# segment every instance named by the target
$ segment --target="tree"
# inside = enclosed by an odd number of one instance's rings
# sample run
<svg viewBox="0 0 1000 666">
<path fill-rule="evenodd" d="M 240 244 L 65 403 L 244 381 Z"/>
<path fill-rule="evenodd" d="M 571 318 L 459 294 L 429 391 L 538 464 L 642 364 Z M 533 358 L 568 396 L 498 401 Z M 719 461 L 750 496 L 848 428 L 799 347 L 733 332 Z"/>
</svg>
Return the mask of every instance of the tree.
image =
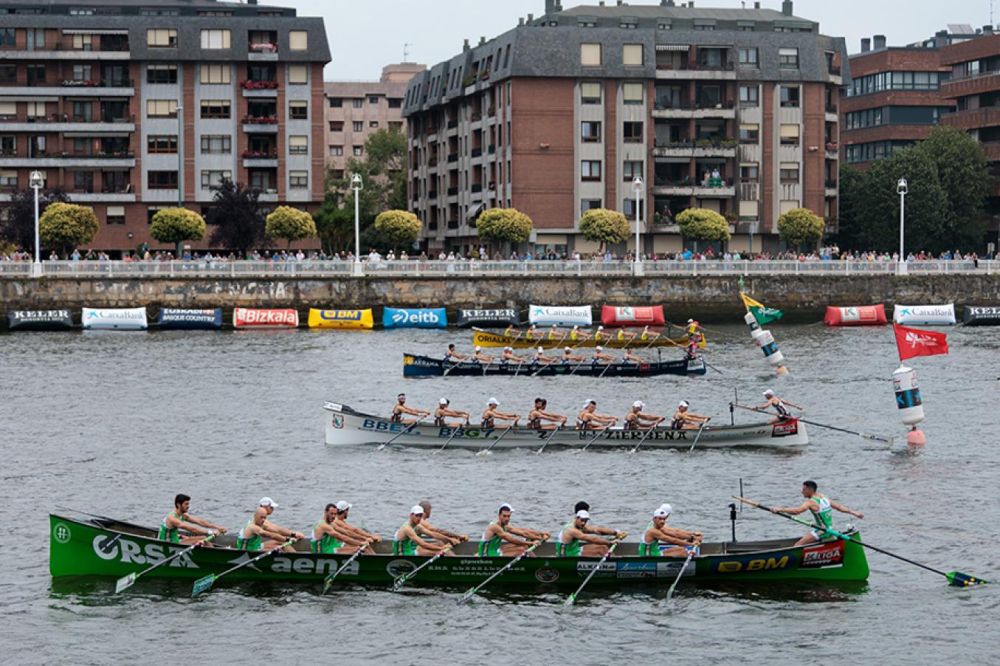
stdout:
<svg viewBox="0 0 1000 666">
<path fill-rule="evenodd" d="M 404 248 L 413 244 L 419 236 L 422 224 L 418 217 L 413 213 L 403 210 L 391 210 L 380 213 L 375 219 L 374 229 L 384 243 L 393 248 Z"/>
<path fill-rule="evenodd" d="M 866 181 L 866 175 L 858 169 L 844 164 L 839 170 L 839 205 L 837 225 L 838 229 L 836 239 L 839 246 L 843 249 L 870 249 L 874 245 L 867 239 L 867 230 L 864 224 L 864 211 L 860 203 L 865 195 Z"/>
<path fill-rule="evenodd" d="M 265 232 L 267 237 L 287 240 L 289 249 L 292 242 L 317 236 L 316 226 L 312 217 L 308 212 L 287 206 L 280 206 L 266 216 L 265 225 Z"/>
<path fill-rule="evenodd" d="M 528 241 L 533 227 L 532 219 L 514 208 L 502 209 L 497 207 L 483 211 L 476 220 L 477 231 L 479 238 L 488 243 L 511 243 L 516 244 Z"/>
<path fill-rule="evenodd" d="M 796 208 L 788 211 L 779 217 L 777 226 L 780 236 L 790 248 L 798 248 L 804 245 L 814 247 L 822 239 L 825 227 L 825 223 L 823 219 L 807 208 Z"/>
<path fill-rule="evenodd" d="M 712 242 L 725 242 L 730 240 L 731 236 L 729 229 L 729 225 L 724 217 L 719 213 L 709 209 L 697 208 L 691 208 L 683 211 L 674 218 L 679 226 L 681 235 L 685 238 L 697 241 L 702 240 Z"/>
<path fill-rule="evenodd" d="M 367 227 L 373 222 L 375 215 L 384 210 L 403 209 L 407 207 L 406 177 L 407 155 L 407 136 L 398 129 L 385 129 L 372 133 L 365 142 L 364 157 L 360 159 L 350 158 L 341 178 L 327 177 L 327 187 L 346 208 L 353 208 L 353 193 L 350 180 L 355 172 L 363 177 L 363 188 L 359 195 L 359 207 L 362 226 Z"/>
<path fill-rule="evenodd" d="M 621 212 L 605 209 L 589 209 L 582 215 L 579 225 L 580 231 L 585 239 L 600 244 L 600 251 L 603 252 L 608 244 L 619 244 L 626 241 L 630 232 L 629 222 Z"/>
<path fill-rule="evenodd" d="M 200 214 L 185 208 L 170 208 L 157 211 L 153 216 L 150 228 L 150 235 L 156 240 L 163 243 L 174 243 L 176 247 L 176 253 L 179 258 L 181 254 L 181 243 L 188 240 L 197 241 L 204 237 L 206 230 L 206 222 Z"/>
<path fill-rule="evenodd" d="M 35 232 L 34 223 L 34 191 L 29 188 L 12 194 L 10 203 L 4 207 L 5 215 L 0 215 L 0 239 L 5 239 L 19 248 L 33 252 Z M 49 205 L 56 202 L 69 203 L 71 198 L 60 189 L 39 191 L 39 215 L 41 216 Z"/>
<path fill-rule="evenodd" d="M 214 203 L 207 216 L 207 222 L 215 227 L 210 240 L 213 244 L 234 250 L 243 256 L 263 242 L 265 234 L 263 213 L 258 201 L 259 191 L 228 180 L 223 180 L 215 194 Z"/>
<path fill-rule="evenodd" d="M 99 229 L 98 220 L 92 208 L 68 203 L 57 202 L 49 205 L 41 216 L 39 224 L 41 241 L 45 247 L 62 249 L 65 255 L 76 246 L 88 244 L 93 240 Z"/>
<path fill-rule="evenodd" d="M 323 204 L 313 217 L 322 249 L 326 254 L 331 254 L 348 249 L 353 253 L 354 245 L 353 225 L 354 219 L 353 211 L 340 206 L 337 195 L 328 191 Z"/>
</svg>

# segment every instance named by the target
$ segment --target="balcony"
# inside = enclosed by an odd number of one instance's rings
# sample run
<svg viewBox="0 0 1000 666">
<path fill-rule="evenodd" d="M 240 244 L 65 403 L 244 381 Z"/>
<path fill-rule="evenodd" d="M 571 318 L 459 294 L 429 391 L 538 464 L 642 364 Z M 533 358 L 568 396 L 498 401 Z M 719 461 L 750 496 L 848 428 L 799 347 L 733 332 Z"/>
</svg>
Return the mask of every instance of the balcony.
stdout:
<svg viewBox="0 0 1000 666">
<path fill-rule="evenodd" d="M 833 160 L 839 160 L 839 144 L 834 142 L 828 142 L 825 147 L 825 155 L 826 159 Z"/>
<path fill-rule="evenodd" d="M 247 59 L 250 61 L 274 61 L 278 60 L 278 45 L 274 43 L 265 42 L 249 43 Z"/>
<path fill-rule="evenodd" d="M 1000 142 L 985 142 L 981 144 L 988 161 L 993 162 L 1000 161 Z"/>
<path fill-rule="evenodd" d="M 459 193 L 459 189 L 456 185 L 451 187 L 447 188 L 447 195 L 450 196 L 455 196 Z"/>
<path fill-rule="evenodd" d="M 712 118 L 735 119 L 734 103 L 726 102 L 716 104 L 683 102 L 679 104 L 664 104 L 657 102 L 652 113 L 652 117 L 668 119 L 674 118 L 689 119 Z"/>
<path fill-rule="evenodd" d="M 657 196 L 683 196 L 704 198 L 727 198 L 734 197 L 736 193 L 732 179 L 724 180 L 711 180 L 707 182 L 691 182 L 689 178 L 678 181 L 671 181 L 667 179 L 656 179 L 653 189 L 653 194 Z"/>
<path fill-rule="evenodd" d="M 704 141 L 692 142 L 668 142 L 657 139 L 653 151 L 654 157 L 736 157 L 736 141 L 732 140 L 721 142 Z"/>
<path fill-rule="evenodd" d="M 951 98 L 995 92 L 1000 88 L 1000 72 L 996 71 L 981 72 L 976 75 L 950 79 L 940 82 L 940 93 L 942 97 Z"/>
<path fill-rule="evenodd" d="M 277 151 L 244 151 L 242 154 L 244 168 L 276 168 L 278 165 L 278 156 Z"/>
<path fill-rule="evenodd" d="M 459 157 L 457 153 L 452 153 L 447 155 L 447 162 L 450 163 L 455 163 L 458 161 L 458 157 Z"/>
<path fill-rule="evenodd" d="M 278 81 L 267 81 L 245 80 L 241 82 L 241 86 L 244 98 L 270 98 L 277 97 L 277 90 L 279 86 Z"/>
<path fill-rule="evenodd" d="M 242 128 L 244 133 L 276 134 L 278 129 L 278 119 L 273 116 L 247 116 L 242 119 Z"/>
<path fill-rule="evenodd" d="M 136 162 L 134 154 L 130 152 L 110 153 L 95 152 L 87 154 L 53 153 L 38 153 L 32 156 L 11 155 L 7 154 L 0 158 L 0 167 L 50 168 L 92 167 L 96 168 L 105 167 L 116 167 L 121 168 L 134 167 Z"/>
<path fill-rule="evenodd" d="M 970 110 L 958 111 L 941 116 L 941 124 L 957 127 L 964 130 L 976 129 L 989 127 L 1000 126 L 1000 106 L 994 106 Z"/>
<path fill-rule="evenodd" d="M 838 194 L 838 182 L 834 179 L 827 179 L 824 181 L 825 195 L 827 197 L 836 197 Z"/>
<path fill-rule="evenodd" d="M 24 86 L 0 86 L 0 97 L 14 96 L 27 97 L 62 97 L 66 96 L 79 97 L 113 97 L 134 96 L 135 92 L 134 88 L 129 86 L 122 86 L 98 85 L 53 85 L 47 84 Z"/>
<path fill-rule="evenodd" d="M 483 188 L 482 184 L 480 183 L 473 183 L 470 188 L 472 193 L 478 193 L 482 192 Z"/>
<path fill-rule="evenodd" d="M 476 147 L 478 148 L 473 148 L 471 151 L 471 156 L 472 158 L 476 158 L 482 156 L 483 152 L 482 148 L 480 147 Z"/>
<path fill-rule="evenodd" d="M 728 62 L 718 66 L 699 64 L 682 65 L 683 68 L 674 69 L 658 66 L 656 70 L 656 79 L 661 80 L 736 80 L 736 74 L 733 62 Z"/>
<path fill-rule="evenodd" d="M 113 60 L 126 61 L 131 59 L 131 54 L 127 42 L 126 44 L 105 47 L 98 45 L 98 50 L 87 50 L 77 49 L 61 44 L 55 44 L 51 49 L 39 50 L 12 50 L 0 49 L 0 61 L 9 60 L 58 60 L 63 61 L 86 60 Z"/>
<path fill-rule="evenodd" d="M 109 116 L 103 119 L 93 119 L 78 117 L 72 117 L 65 114 L 61 117 L 54 115 L 44 118 L 28 118 L 19 120 L 15 118 L 0 118 L 0 131 L 17 132 L 69 132 L 90 134 L 131 132 L 135 132 L 134 116 L 116 118 Z"/>
<path fill-rule="evenodd" d="M 73 192 L 71 191 L 67 193 L 72 203 L 132 203 L 136 202 L 136 197 L 135 193 L 130 192 L 108 192 L 104 191 L 98 192 Z"/>
<path fill-rule="evenodd" d="M 270 202 L 273 203 L 278 202 L 278 194 L 276 188 L 267 188 L 259 191 L 258 197 L 258 201 L 266 203 Z"/>
</svg>

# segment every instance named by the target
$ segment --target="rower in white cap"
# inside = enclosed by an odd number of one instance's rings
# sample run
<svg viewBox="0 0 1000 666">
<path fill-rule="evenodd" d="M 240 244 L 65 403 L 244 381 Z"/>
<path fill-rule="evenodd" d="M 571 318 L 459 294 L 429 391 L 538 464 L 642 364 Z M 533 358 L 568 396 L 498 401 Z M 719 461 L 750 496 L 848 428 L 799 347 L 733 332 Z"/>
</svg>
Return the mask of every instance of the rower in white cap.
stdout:
<svg viewBox="0 0 1000 666">
<path fill-rule="evenodd" d="M 571 341 L 576 343 L 581 341 L 588 340 L 592 337 L 589 332 L 580 330 L 579 325 L 574 325 L 570 331 L 569 338 Z"/>
<path fill-rule="evenodd" d="M 675 430 L 688 429 L 699 429 L 704 424 L 710 421 L 710 417 L 696 414 L 689 411 L 689 404 L 686 400 L 682 400 L 678 405 L 677 409 L 674 414 L 671 424 L 671 428 Z"/>
<path fill-rule="evenodd" d="M 484 363 L 488 365 L 493 362 L 493 357 L 487 354 L 482 351 L 482 347 L 477 345 L 474 349 L 474 353 L 471 357 L 471 360 L 478 363 Z"/>
<path fill-rule="evenodd" d="M 687 555 L 690 548 L 699 548 L 703 537 L 702 532 L 692 532 L 667 526 L 666 523 L 672 512 L 672 507 L 668 504 L 663 504 L 653 512 L 652 519 L 647 525 L 639 545 L 638 556 L 653 557 L 661 556 L 682 557 Z"/>
<path fill-rule="evenodd" d="M 514 353 L 513 347 L 507 346 L 503 349 L 500 361 L 500 365 L 507 365 L 512 362 L 515 362 L 520 365 L 526 360 L 524 356 L 519 356 Z"/>
<path fill-rule="evenodd" d="M 516 426 L 519 419 L 519 415 L 512 413 L 498 412 L 499 402 L 496 398 L 490 398 L 488 402 L 487 408 L 483 411 L 481 425 L 485 429 L 495 429 L 497 420 L 508 421 L 512 421 L 511 427 Z"/>
<path fill-rule="evenodd" d="M 614 541 L 623 539 L 627 534 L 623 532 L 612 530 L 612 538 L 608 539 L 598 536 L 591 530 L 586 529 L 591 517 L 587 510 L 581 509 L 576 512 L 572 521 L 561 530 L 557 544 L 557 555 L 564 557 L 603 557 L 608 551 Z"/>
<path fill-rule="evenodd" d="M 765 411 L 770 408 L 773 408 L 778 417 L 771 421 L 772 424 L 788 420 L 793 418 L 791 413 L 786 407 L 792 407 L 804 413 L 804 408 L 788 401 L 780 398 L 776 395 L 772 389 L 766 389 L 763 394 L 766 402 L 756 407 L 756 411 Z"/>
<path fill-rule="evenodd" d="M 463 419 L 465 424 L 469 424 L 469 412 L 454 410 L 450 408 L 450 400 L 443 397 L 439 399 L 439 404 L 434 413 L 434 425 L 440 427 L 458 428 L 462 425 L 462 421 L 454 422 L 445 421 L 447 417 Z"/>
<path fill-rule="evenodd" d="M 596 330 L 593 337 L 594 337 L 595 343 L 600 343 L 604 339 L 610 339 L 610 337 L 604 333 L 604 325 L 599 325 Z"/>
<path fill-rule="evenodd" d="M 352 504 L 344 500 L 337 502 L 335 506 L 338 512 L 337 519 L 338 525 L 343 529 L 355 535 L 355 537 L 364 540 L 374 542 L 380 542 L 382 539 L 380 535 L 369 532 L 361 528 L 348 523 L 347 520 Z"/>
<path fill-rule="evenodd" d="M 411 507 L 408 519 L 395 533 L 393 544 L 393 554 L 397 556 L 414 556 L 431 557 L 450 548 L 451 543 L 434 543 L 424 540 L 418 533 L 419 525 L 424 515 L 424 508 L 418 504 Z"/>
<path fill-rule="evenodd" d="M 564 349 L 562 359 L 562 364 L 567 365 L 575 363 L 580 363 L 584 361 L 584 357 L 573 353 L 573 349 L 567 345 Z"/>
<path fill-rule="evenodd" d="M 645 405 L 641 400 L 636 400 L 624 418 L 623 428 L 629 430 L 650 429 L 660 424 L 666 417 L 643 412 Z"/>
<path fill-rule="evenodd" d="M 271 522 L 268 518 L 279 505 L 269 497 L 264 497 L 259 500 L 258 506 L 253 515 L 244 528 L 237 534 L 236 548 L 252 551 L 260 551 L 271 550 L 280 546 L 290 538 L 301 539 L 305 537 L 302 533 L 293 531 Z M 290 552 L 295 549 L 290 545 L 283 549 Z"/>
<path fill-rule="evenodd" d="M 542 346 L 538 346 L 532 356 L 531 363 L 532 366 L 537 367 L 541 365 L 549 365 L 558 362 L 557 358 L 545 355 L 544 350 Z"/>
<path fill-rule="evenodd" d="M 594 366 L 610 363 L 615 361 L 615 357 L 610 354 L 605 353 L 603 346 L 597 345 L 591 360 L 591 364 Z"/>
<path fill-rule="evenodd" d="M 478 547 L 478 556 L 483 557 L 514 557 L 522 554 L 536 542 L 543 541 L 551 538 L 549 533 L 521 527 L 516 527 L 510 524 L 511 516 L 513 509 L 509 503 L 502 503 L 499 507 L 496 519 L 491 522 L 484 532 Z"/>
<path fill-rule="evenodd" d="M 597 405 L 596 400 L 588 399 L 584 404 L 577 418 L 577 429 L 588 430 L 604 430 L 613 425 L 618 421 L 617 417 L 610 415 L 601 415 L 596 412 Z"/>
</svg>

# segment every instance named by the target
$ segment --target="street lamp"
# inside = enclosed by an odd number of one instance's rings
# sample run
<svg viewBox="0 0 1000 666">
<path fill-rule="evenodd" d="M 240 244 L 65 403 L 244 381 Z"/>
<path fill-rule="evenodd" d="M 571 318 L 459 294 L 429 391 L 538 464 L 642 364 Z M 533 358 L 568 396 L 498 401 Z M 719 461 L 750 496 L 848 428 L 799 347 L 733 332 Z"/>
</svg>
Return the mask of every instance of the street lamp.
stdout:
<svg viewBox="0 0 1000 666">
<path fill-rule="evenodd" d="M 177 104 L 176 111 L 178 122 L 177 155 L 178 153 L 178 208 L 183 208 L 184 170 L 184 134 L 183 115 L 184 107 Z"/>
<path fill-rule="evenodd" d="M 643 180 L 640 176 L 636 176 L 633 181 L 633 185 L 635 197 L 636 240 L 635 238 L 634 274 L 638 276 L 643 274 L 643 270 L 640 258 L 640 235 L 641 213 L 641 201 L 643 190 Z"/>
<path fill-rule="evenodd" d="M 355 215 L 354 221 L 355 227 L 355 258 L 353 270 L 355 276 L 362 276 L 362 267 L 360 255 L 360 237 L 359 214 L 359 194 L 363 187 L 363 181 L 360 174 L 354 173 L 351 178 L 351 188 L 354 193 Z"/>
<path fill-rule="evenodd" d="M 907 270 L 906 261 L 904 251 L 904 230 L 905 208 L 905 197 L 908 192 L 907 182 L 905 178 L 899 178 L 897 185 L 897 192 L 900 197 L 899 254 L 898 275 L 907 275 Z"/>
<path fill-rule="evenodd" d="M 33 269 L 33 276 L 37 277 L 41 277 L 40 248 L 39 204 L 39 190 L 43 187 L 44 181 L 42 172 L 35 170 L 30 173 L 29 182 L 29 186 L 34 192 L 34 217 L 35 245 Z"/>
</svg>

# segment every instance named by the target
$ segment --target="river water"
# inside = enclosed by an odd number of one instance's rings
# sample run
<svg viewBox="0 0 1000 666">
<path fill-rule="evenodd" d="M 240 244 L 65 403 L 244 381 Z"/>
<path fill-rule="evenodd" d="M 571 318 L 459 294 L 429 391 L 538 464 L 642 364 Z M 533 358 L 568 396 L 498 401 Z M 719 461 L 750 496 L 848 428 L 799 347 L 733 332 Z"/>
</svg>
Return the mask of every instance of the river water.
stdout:
<svg viewBox="0 0 1000 666">
<path fill-rule="evenodd" d="M 323 444 L 321 403 L 331 399 L 365 410 L 387 411 L 397 391 L 406 390 L 411 404 L 430 407 L 445 394 L 456 407 L 479 411 L 490 396 L 524 414 L 533 395 L 546 395 L 552 409 L 574 414 L 585 398 L 596 398 L 600 408 L 621 415 L 635 398 L 644 398 L 650 411 L 668 412 L 681 397 L 724 422 L 735 388 L 749 402 L 771 385 L 818 421 L 884 434 L 902 434 L 889 379 L 897 364 L 890 330 L 778 325 L 772 328 L 793 373 L 777 383 L 741 325 L 710 330 L 709 361 L 725 373 L 693 379 L 671 378 L 604 381 L 582 378 L 401 378 L 401 351 L 439 355 L 450 340 L 468 348 L 467 331 L 0 334 L 0 447 L 4 493 L 0 521 L 7 533 L 0 546 L 0 659 L 6 663 L 107 663 L 135 657 L 230 662 L 251 660 L 470 664 L 507 662 L 599 664 L 637 660 L 772 663 L 833 662 L 934 663 L 946 658 L 995 664 L 1000 584 L 966 591 L 948 587 L 943 578 L 872 552 L 869 584 L 850 588 L 683 589 L 668 606 L 662 589 L 583 594 L 576 608 L 563 608 L 561 595 L 504 595 L 503 585 L 462 607 L 452 591 L 339 590 L 323 598 L 312 588 L 225 585 L 192 601 L 182 589 L 141 582 L 124 595 L 112 596 L 113 581 L 52 585 L 47 562 L 47 513 L 63 506 L 153 525 L 168 512 L 177 491 L 194 496 L 192 512 L 236 529 L 263 494 L 281 503 L 275 521 L 302 530 L 319 519 L 326 501 L 353 501 L 352 520 L 387 536 L 406 519 L 408 508 L 422 497 L 434 500 L 434 523 L 478 535 L 503 500 L 516 506 L 515 522 L 553 531 L 565 522 L 576 500 L 589 500 L 596 522 L 639 533 L 651 510 L 666 500 L 674 505 L 673 524 L 701 529 L 710 541 L 730 538 L 728 505 L 743 479 L 745 494 L 766 503 L 797 504 L 801 480 L 813 477 L 829 495 L 865 513 L 865 540 L 935 567 L 1000 579 L 1000 529 L 998 419 L 1000 330 L 955 328 L 950 334 L 951 356 L 916 359 L 927 416 L 928 447 L 919 454 L 893 452 L 854 436 L 811 427 L 812 446 L 799 455 L 750 451 L 672 451 L 587 453 L 508 451 L 480 457 L 457 450 L 433 457 L 413 450 L 327 449 Z M 797 536 L 800 526 L 748 508 L 736 524 L 739 539 Z"/>
</svg>

